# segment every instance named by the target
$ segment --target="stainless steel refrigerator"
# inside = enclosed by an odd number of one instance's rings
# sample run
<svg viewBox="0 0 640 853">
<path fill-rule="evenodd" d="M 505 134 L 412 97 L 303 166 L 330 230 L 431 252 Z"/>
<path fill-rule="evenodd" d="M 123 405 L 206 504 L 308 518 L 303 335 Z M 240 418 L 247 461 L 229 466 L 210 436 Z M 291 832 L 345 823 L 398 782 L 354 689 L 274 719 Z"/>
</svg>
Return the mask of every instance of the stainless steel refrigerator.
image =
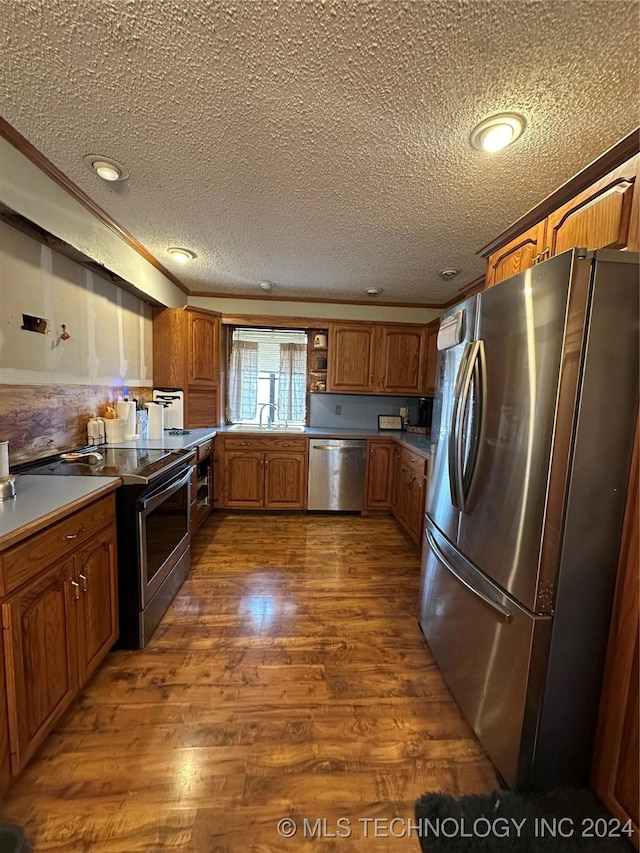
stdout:
<svg viewBox="0 0 640 853">
<path fill-rule="evenodd" d="M 638 402 L 639 255 L 625 252 L 571 250 L 536 266 L 454 307 L 443 318 L 439 335 L 438 382 L 431 433 L 434 454 L 426 508 L 419 623 L 444 678 L 506 785 L 514 788 L 580 786 L 588 780 Z"/>
</svg>

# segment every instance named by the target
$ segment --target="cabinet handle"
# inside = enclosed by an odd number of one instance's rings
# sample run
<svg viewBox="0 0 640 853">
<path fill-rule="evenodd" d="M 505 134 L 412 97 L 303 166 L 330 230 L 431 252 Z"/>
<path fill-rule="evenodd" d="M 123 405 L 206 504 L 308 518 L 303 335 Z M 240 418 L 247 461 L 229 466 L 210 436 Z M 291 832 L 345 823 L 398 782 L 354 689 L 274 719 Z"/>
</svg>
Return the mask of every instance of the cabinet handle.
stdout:
<svg viewBox="0 0 640 853">
<path fill-rule="evenodd" d="M 75 589 L 73 590 L 74 594 L 74 598 L 76 601 L 79 600 L 79 589 L 80 589 L 79 585 L 75 580 L 71 580 L 71 586 Z"/>
<path fill-rule="evenodd" d="M 87 593 L 87 578 L 83 574 L 79 574 L 79 577 L 82 583 L 82 589 L 83 593 Z"/>
<path fill-rule="evenodd" d="M 86 532 L 86 528 L 82 525 L 76 534 L 68 534 L 62 537 L 62 541 L 69 541 L 77 539 L 82 533 Z"/>
<path fill-rule="evenodd" d="M 548 259 L 550 256 L 550 247 L 546 247 L 542 253 L 541 254 L 541 260 L 545 258 L 545 255 Z"/>
</svg>

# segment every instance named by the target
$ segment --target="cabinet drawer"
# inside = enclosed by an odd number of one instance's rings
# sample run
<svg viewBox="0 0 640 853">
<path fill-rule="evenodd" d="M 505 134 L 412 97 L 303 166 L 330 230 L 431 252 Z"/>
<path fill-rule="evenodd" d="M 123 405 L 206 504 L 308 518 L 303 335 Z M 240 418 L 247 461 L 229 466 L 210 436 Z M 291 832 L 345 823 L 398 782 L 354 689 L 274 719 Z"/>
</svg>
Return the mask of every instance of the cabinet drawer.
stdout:
<svg viewBox="0 0 640 853">
<path fill-rule="evenodd" d="M 410 450 L 406 448 L 402 448 L 401 453 L 401 463 L 417 473 L 426 476 L 427 472 L 428 459 L 417 452 Z"/>
<path fill-rule="evenodd" d="M 249 436 L 241 437 L 225 437 L 223 438 L 225 450 L 240 450 L 263 451 L 284 450 L 303 453 L 306 451 L 307 439 L 299 437 L 292 438 L 288 437 L 270 437 L 266 438 Z"/>
<path fill-rule="evenodd" d="M 202 444 L 197 447 L 197 461 L 199 462 L 211 453 L 213 446 L 213 439 L 212 439 Z"/>
<path fill-rule="evenodd" d="M 115 519 L 115 495 L 109 495 L 72 514 L 42 531 L 29 537 L 22 542 L 6 550 L 0 557 L 0 595 L 7 595 L 48 567 L 56 560 L 62 558 L 73 549 L 89 540 L 100 530 Z"/>
</svg>

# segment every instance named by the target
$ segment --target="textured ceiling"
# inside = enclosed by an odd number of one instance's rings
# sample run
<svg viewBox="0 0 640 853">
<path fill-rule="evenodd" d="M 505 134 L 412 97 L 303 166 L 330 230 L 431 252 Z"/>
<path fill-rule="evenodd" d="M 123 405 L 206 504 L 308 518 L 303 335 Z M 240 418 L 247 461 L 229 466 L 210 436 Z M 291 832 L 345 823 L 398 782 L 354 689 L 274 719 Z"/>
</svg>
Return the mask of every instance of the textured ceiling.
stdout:
<svg viewBox="0 0 640 853">
<path fill-rule="evenodd" d="M 639 123 L 638 2 L 555 0 L 549 2 L 426 0 L 422 2 L 283 0 L 0 0 L 0 114 L 195 292 L 258 295 L 260 279 L 278 283 L 273 296 L 364 300 L 365 287 L 383 287 L 382 301 L 442 303 L 485 270 L 475 251 Z M 529 124 L 526 134 L 510 148 L 491 156 L 469 147 L 468 133 L 479 120 L 501 109 L 522 113 Z M 116 185 L 100 182 L 81 161 L 86 153 L 104 154 L 124 163 L 130 180 Z M 199 257 L 185 269 L 165 254 L 170 245 L 189 246 Z M 454 281 L 442 282 L 437 271 L 452 266 L 462 270 Z"/>
</svg>

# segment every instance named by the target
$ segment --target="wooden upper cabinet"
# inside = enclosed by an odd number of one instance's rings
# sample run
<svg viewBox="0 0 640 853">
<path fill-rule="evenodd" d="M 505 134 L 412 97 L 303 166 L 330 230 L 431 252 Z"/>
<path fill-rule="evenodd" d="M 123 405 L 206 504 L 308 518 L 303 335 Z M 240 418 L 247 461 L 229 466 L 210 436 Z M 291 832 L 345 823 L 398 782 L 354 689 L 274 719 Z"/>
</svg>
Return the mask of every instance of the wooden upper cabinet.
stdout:
<svg viewBox="0 0 640 853">
<path fill-rule="evenodd" d="M 213 315 L 189 312 L 188 338 L 189 370 L 188 385 L 218 387 L 219 367 L 218 348 L 220 319 Z"/>
<path fill-rule="evenodd" d="M 486 287 L 491 287 L 508 278 L 533 266 L 544 250 L 545 244 L 546 223 L 544 221 L 537 224 L 502 247 L 490 256 L 488 260 Z"/>
<path fill-rule="evenodd" d="M 424 392 L 424 382 L 427 352 L 427 332 L 425 326 L 391 326 L 383 325 L 378 328 L 378 338 L 376 349 L 377 390 L 383 393 L 420 394 Z"/>
<path fill-rule="evenodd" d="M 426 329 L 427 333 L 427 348 L 426 367 L 425 394 L 430 395 L 435 395 L 437 388 L 437 359 L 438 355 L 437 344 L 437 340 L 440 324 L 440 317 L 427 325 Z"/>
<path fill-rule="evenodd" d="M 639 133 L 634 131 L 533 208 L 479 252 L 488 259 L 486 286 L 490 287 L 544 260 L 573 248 L 599 249 L 603 248 L 636 251 L 640 251 L 640 174 Z"/>
<path fill-rule="evenodd" d="M 638 251 L 638 185 L 637 180 L 640 157 L 636 156 L 629 161 L 600 180 L 549 215 L 547 222 L 547 243 L 550 257 L 573 247 L 623 249 Z"/>
<path fill-rule="evenodd" d="M 188 308 L 184 309 L 164 308 L 154 316 L 153 333 L 154 387 L 180 388 L 184 393 L 184 428 L 191 429 L 216 426 L 219 421 L 220 396 L 218 389 L 220 378 L 220 335 L 221 322 L 220 315 L 211 312 Z"/>
<path fill-rule="evenodd" d="M 329 333 L 328 372 L 328 391 L 353 393 L 418 395 L 424 393 L 424 387 L 427 353 L 427 334 L 425 326 L 414 326 L 406 324 L 376 324 L 354 323 L 330 323 Z"/>
<path fill-rule="evenodd" d="M 332 323 L 329 327 L 328 365 L 329 369 L 327 390 L 337 392 L 373 392 L 375 387 L 374 363 L 375 353 L 375 334 L 376 328 L 373 324 L 361 323 Z"/>
</svg>

